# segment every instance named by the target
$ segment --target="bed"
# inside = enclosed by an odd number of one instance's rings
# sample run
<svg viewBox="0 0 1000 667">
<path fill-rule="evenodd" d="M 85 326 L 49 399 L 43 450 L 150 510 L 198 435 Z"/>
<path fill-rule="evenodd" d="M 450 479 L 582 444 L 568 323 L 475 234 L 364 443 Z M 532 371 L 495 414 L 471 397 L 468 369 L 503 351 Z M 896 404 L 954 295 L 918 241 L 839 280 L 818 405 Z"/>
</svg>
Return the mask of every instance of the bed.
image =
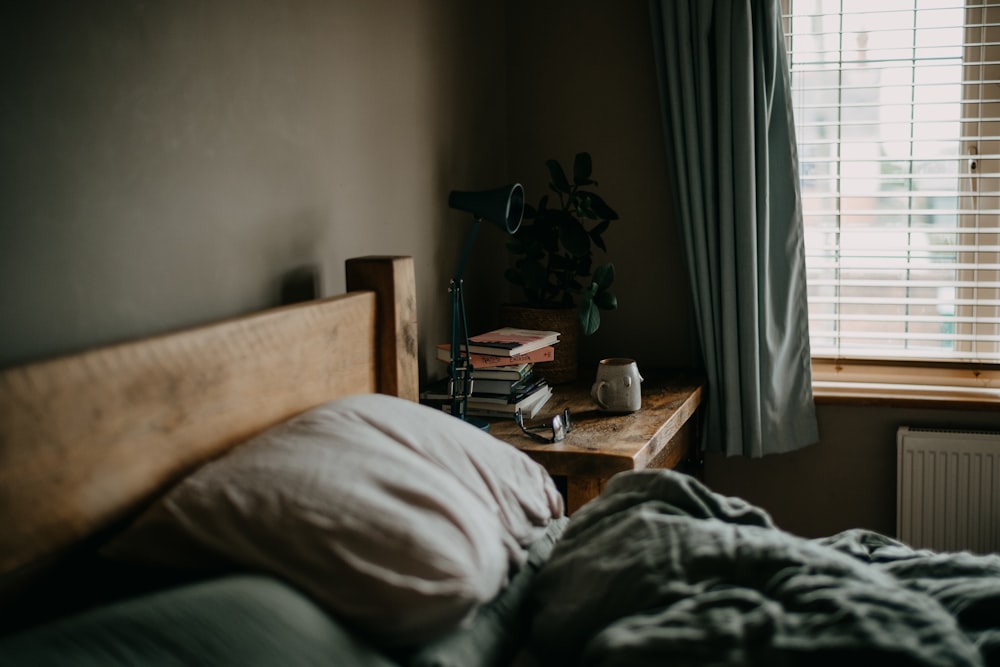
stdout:
<svg viewBox="0 0 1000 667">
<path fill-rule="evenodd" d="M 789 664 L 1000 665 L 1000 556 L 917 552 L 888 537 L 857 529 L 816 541 L 782 532 L 760 508 L 713 492 L 695 478 L 666 469 L 619 474 L 594 501 L 566 518 L 561 496 L 545 471 L 517 449 L 419 402 L 415 289 L 412 257 L 363 257 L 346 262 L 347 294 L 172 334 L 0 371 L 0 665 L 455 665 L 784 665 Z"/>
</svg>

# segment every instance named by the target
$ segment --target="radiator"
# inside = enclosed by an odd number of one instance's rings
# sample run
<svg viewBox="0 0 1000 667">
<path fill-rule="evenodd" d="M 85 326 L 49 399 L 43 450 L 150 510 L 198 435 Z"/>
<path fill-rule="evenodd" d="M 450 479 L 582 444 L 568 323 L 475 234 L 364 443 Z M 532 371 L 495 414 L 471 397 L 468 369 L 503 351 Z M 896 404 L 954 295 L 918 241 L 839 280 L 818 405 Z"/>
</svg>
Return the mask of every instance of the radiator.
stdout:
<svg viewBox="0 0 1000 667">
<path fill-rule="evenodd" d="M 966 550 L 978 553 L 1000 552 L 1000 432 L 944 430 L 904 427 L 897 430 L 897 535 L 900 540 L 914 547 L 946 551 Z"/>
</svg>

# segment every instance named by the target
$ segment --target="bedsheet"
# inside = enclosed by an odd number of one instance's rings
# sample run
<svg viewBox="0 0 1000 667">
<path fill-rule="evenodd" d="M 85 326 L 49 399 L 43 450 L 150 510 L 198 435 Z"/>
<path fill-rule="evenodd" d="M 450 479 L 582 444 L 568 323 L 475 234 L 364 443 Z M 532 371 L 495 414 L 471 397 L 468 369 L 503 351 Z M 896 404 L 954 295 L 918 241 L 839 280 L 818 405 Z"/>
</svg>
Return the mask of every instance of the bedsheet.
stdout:
<svg viewBox="0 0 1000 667">
<path fill-rule="evenodd" d="M 778 529 L 766 512 L 742 500 L 716 495 L 695 479 L 671 470 L 622 473 L 611 480 L 602 495 L 577 512 L 533 583 L 537 611 L 532 624 L 532 650 L 539 664 L 624 665 L 876 665 L 965 666 L 1000 665 L 1000 556 L 916 551 L 886 536 L 860 529 L 817 540 L 803 539 Z"/>
</svg>

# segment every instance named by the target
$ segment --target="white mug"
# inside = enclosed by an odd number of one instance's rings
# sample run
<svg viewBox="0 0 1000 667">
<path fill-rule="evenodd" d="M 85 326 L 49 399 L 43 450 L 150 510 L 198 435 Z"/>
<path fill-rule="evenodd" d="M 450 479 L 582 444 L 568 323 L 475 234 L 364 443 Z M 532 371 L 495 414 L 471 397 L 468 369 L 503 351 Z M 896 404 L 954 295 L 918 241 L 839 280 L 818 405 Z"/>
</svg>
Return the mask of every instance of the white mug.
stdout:
<svg viewBox="0 0 1000 667">
<path fill-rule="evenodd" d="M 633 412 L 639 410 L 641 406 L 641 395 L 640 384 L 643 379 L 640 375 L 635 360 L 626 358 L 608 358 L 600 361 L 597 370 L 596 382 L 592 385 L 591 396 L 601 410 L 609 412 Z"/>
</svg>

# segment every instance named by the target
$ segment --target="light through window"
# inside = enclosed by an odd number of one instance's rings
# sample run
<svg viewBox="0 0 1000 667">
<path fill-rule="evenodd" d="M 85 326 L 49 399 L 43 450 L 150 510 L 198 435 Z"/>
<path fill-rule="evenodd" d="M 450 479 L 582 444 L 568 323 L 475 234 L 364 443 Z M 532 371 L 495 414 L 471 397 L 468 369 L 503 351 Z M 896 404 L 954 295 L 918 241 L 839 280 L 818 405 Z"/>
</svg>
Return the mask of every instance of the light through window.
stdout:
<svg viewBox="0 0 1000 667">
<path fill-rule="evenodd" d="M 1000 364 L 1000 159 L 1000 6 L 952 0 L 787 0 L 786 26 L 805 225 L 812 355 L 837 359 L 920 360 Z"/>
</svg>

